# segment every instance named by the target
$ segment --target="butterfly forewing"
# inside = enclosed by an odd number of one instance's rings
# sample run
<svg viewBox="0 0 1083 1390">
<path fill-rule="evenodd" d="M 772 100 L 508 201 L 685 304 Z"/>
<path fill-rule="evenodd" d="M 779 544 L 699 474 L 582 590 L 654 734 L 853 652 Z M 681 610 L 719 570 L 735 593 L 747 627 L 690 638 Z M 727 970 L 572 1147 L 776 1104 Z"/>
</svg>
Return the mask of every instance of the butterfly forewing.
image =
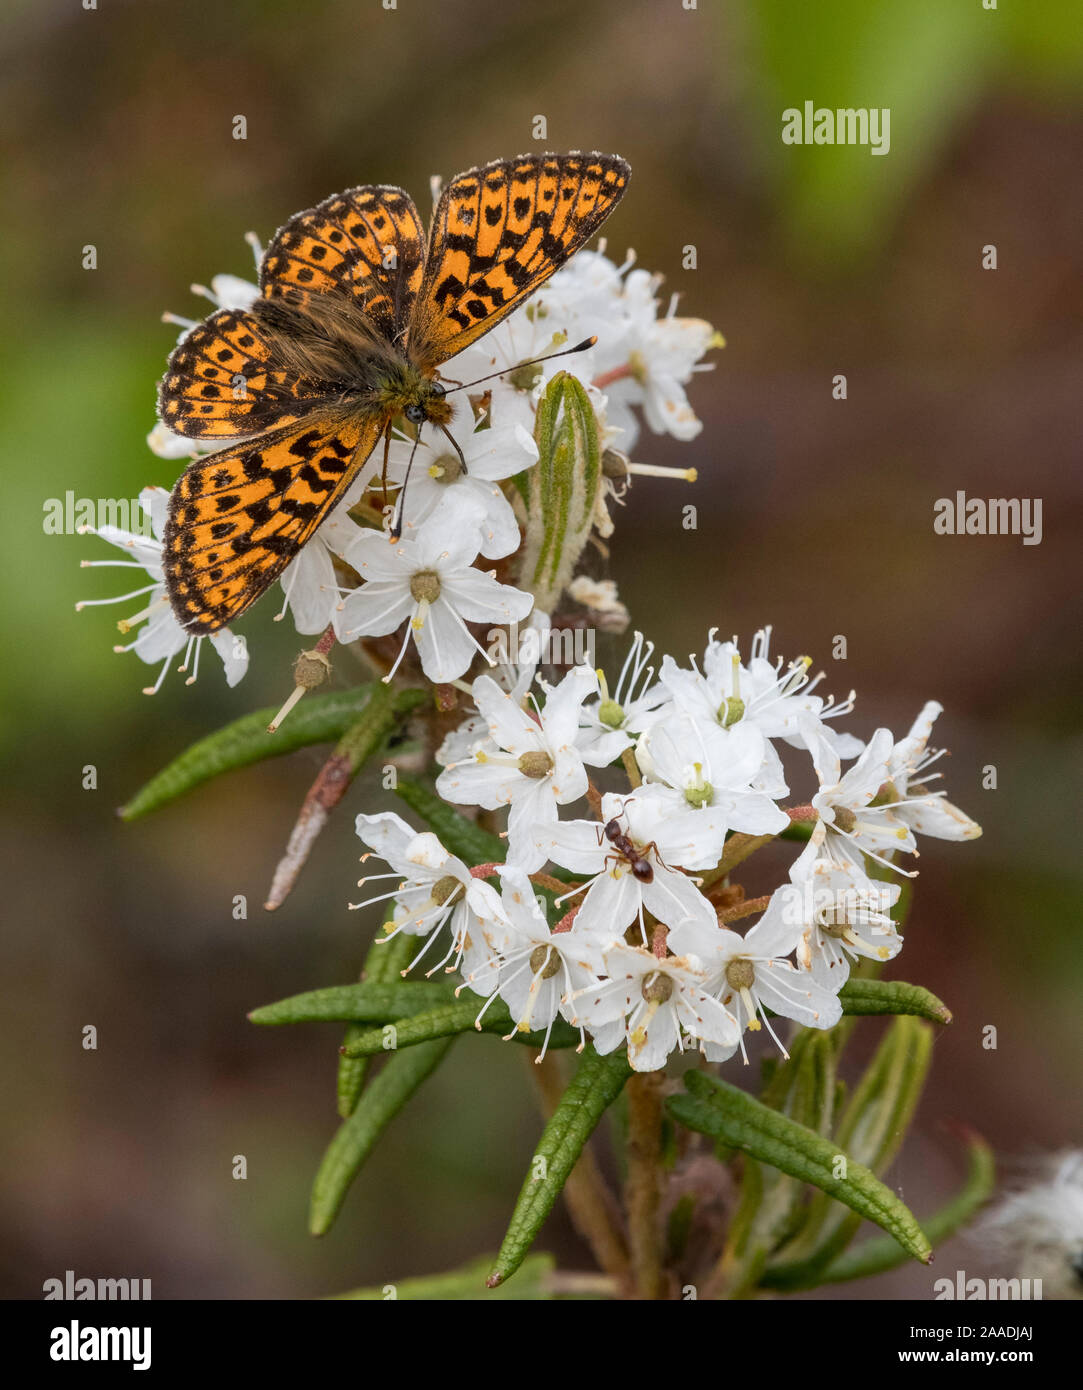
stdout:
<svg viewBox="0 0 1083 1390">
<path fill-rule="evenodd" d="M 560 268 L 596 231 L 625 192 L 630 170 L 620 157 L 590 154 L 524 156 L 511 161 L 501 161 L 461 174 L 445 188 L 435 211 L 423 279 L 409 329 L 410 356 L 422 365 L 438 364 L 455 355 L 503 319 Z"/>
<path fill-rule="evenodd" d="M 389 186 L 362 186 L 324 200 L 316 208 L 295 215 L 279 230 L 267 249 L 261 266 L 260 285 L 264 298 L 295 298 L 313 294 L 337 294 L 345 297 L 387 342 L 394 343 L 408 322 L 421 281 L 424 251 L 423 228 L 411 198 L 400 188 Z"/>
<path fill-rule="evenodd" d="M 282 572 L 353 483 L 381 433 L 380 418 L 331 419 L 317 416 L 192 462 L 173 489 L 163 548 L 163 565 L 173 607 L 182 626 L 195 633 L 214 632 L 241 614 Z"/>
</svg>

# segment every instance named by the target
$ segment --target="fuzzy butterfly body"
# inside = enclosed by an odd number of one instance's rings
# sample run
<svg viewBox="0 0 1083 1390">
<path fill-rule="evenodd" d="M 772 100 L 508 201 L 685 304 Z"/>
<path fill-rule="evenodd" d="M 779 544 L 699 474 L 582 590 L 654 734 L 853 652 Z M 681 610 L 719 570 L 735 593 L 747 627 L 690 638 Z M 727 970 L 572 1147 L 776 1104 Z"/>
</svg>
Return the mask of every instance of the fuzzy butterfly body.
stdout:
<svg viewBox="0 0 1083 1390">
<path fill-rule="evenodd" d="M 248 311 L 219 310 L 190 331 L 173 352 L 160 387 L 159 408 L 163 423 L 187 438 L 224 446 L 191 462 L 173 490 L 162 552 L 166 585 L 179 622 L 192 633 L 211 634 L 241 615 L 272 584 L 354 483 L 381 437 L 388 437 L 395 418 L 445 426 L 452 416 L 437 369 L 489 330 L 533 293 L 593 235 L 624 194 L 629 168 L 618 156 L 572 153 L 503 160 L 459 175 L 443 190 L 426 240 L 414 203 L 402 189 L 386 186 L 357 187 L 294 216 L 280 229 L 265 252 L 260 271 L 260 297 Z"/>
</svg>

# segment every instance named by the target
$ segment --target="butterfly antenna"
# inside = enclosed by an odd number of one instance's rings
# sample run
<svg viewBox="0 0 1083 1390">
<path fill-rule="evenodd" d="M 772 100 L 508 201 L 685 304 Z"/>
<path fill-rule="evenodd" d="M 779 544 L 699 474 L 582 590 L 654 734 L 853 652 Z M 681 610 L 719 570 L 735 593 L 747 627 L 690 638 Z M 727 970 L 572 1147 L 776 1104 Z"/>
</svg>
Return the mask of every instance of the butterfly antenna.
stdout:
<svg viewBox="0 0 1083 1390">
<path fill-rule="evenodd" d="M 578 353 L 588 350 L 596 344 L 597 336 L 592 336 L 573 347 L 559 350 L 535 359 L 513 365 L 500 371 L 492 373 L 469 383 L 454 387 L 445 394 L 452 394 L 456 391 L 469 388 L 504 375 L 520 368 L 538 364 L 564 356 Z"/>
<path fill-rule="evenodd" d="M 420 429 L 419 429 L 409 458 L 402 485 L 398 496 L 390 530 L 390 536 L 393 541 L 398 541 L 401 537 L 404 513 L 403 508 L 407 485 L 414 460 L 420 440 Z"/>
</svg>

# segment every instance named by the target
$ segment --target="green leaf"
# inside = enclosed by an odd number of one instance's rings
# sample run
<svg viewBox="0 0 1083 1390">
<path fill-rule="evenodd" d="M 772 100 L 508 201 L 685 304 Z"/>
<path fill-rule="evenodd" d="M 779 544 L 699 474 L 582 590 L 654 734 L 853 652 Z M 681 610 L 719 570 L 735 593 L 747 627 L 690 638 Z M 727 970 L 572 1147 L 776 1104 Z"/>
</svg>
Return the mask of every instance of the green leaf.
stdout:
<svg viewBox="0 0 1083 1390">
<path fill-rule="evenodd" d="M 398 1019 L 433 1008 L 453 998 L 453 987 L 446 982 L 404 981 L 386 984 L 367 980 L 356 984 L 337 986 L 306 992 L 254 1010 L 247 1015 L 250 1022 L 263 1026 L 329 1021 L 375 1023 Z"/>
<path fill-rule="evenodd" d="M 340 1126 L 325 1153 L 314 1182 L 310 1202 L 309 1227 L 312 1234 L 321 1235 L 330 1229 L 352 1182 L 386 1127 L 443 1059 L 454 1039 L 440 1039 L 394 1054 L 363 1092 L 355 1110 Z"/>
<path fill-rule="evenodd" d="M 931 1244 L 935 1248 L 957 1231 L 982 1207 L 992 1194 L 995 1182 L 995 1165 L 992 1149 L 976 1135 L 968 1138 L 968 1172 L 964 1185 L 957 1195 L 935 1213 L 922 1221 L 922 1227 Z M 817 1283 L 835 1283 L 867 1277 L 887 1271 L 902 1263 L 905 1257 L 891 1239 L 874 1238 L 846 1252 L 819 1274 Z"/>
<path fill-rule="evenodd" d="M 502 1283 L 519 1268 L 603 1113 L 620 1093 L 632 1072 L 623 1049 L 602 1058 L 589 1043 L 581 1056 L 577 1070 L 541 1135 L 503 1242 L 486 1284 L 492 1288 Z"/>
<path fill-rule="evenodd" d="M 400 798 L 425 821 L 447 849 L 470 866 L 488 863 L 503 863 L 506 855 L 506 842 L 498 836 L 480 827 L 445 802 L 430 788 L 418 781 L 408 778 L 400 778 L 395 789 Z"/>
<path fill-rule="evenodd" d="M 417 948 L 417 939 L 404 932 L 400 932 L 388 940 L 377 939 L 368 948 L 361 974 L 361 981 L 373 984 L 397 984 L 401 978 L 401 973 L 409 964 Z M 339 1054 L 337 1081 L 338 1112 L 341 1118 L 347 1118 L 354 1110 L 365 1083 L 370 1064 L 368 1057 L 352 1057 Z M 367 1023 L 351 1023 L 344 1033 L 343 1047 L 347 1047 L 367 1031 Z M 388 906 L 385 923 L 393 917 L 394 903 Z"/>
<path fill-rule="evenodd" d="M 893 1158 L 906 1133 L 924 1084 L 930 1060 L 933 1034 L 928 1024 L 915 1017 L 901 1016 L 894 1019 L 843 1112 L 835 1130 L 833 1145 L 876 1174 L 882 1173 Z M 823 1193 L 817 1193 L 808 1207 L 801 1230 L 791 1243 L 773 1256 L 760 1282 L 767 1287 L 808 1287 L 815 1284 L 821 1271 L 841 1254 L 856 1233 L 861 1217 L 843 1210 Z"/>
<path fill-rule="evenodd" d="M 838 993 L 845 1015 L 912 1015 L 939 1024 L 949 1024 L 952 1020 L 952 1013 L 936 996 L 922 987 L 898 981 L 884 981 L 851 977 Z"/>
<path fill-rule="evenodd" d="M 349 1058 L 362 1058 L 413 1046 L 423 1041 L 475 1031 L 475 1020 L 486 1003 L 475 995 L 410 1017 L 404 1017 L 382 1027 L 362 1031 L 348 1044 L 345 1056 Z M 498 1000 L 488 1006 L 481 1020 L 480 1032 L 504 1036 L 513 1031 L 514 1025 L 506 1005 Z M 554 1022 L 548 1041 L 549 1049 L 576 1046 L 580 1040 L 579 1030 L 558 1018 Z M 540 1048 L 545 1040 L 545 1031 L 520 1032 L 516 1030 L 513 1035 L 514 1041 Z M 388 1035 L 387 1028 L 394 1027 L 394 1035 Z"/>
<path fill-rule="evenodd" d="M 845 1178 L 835 1176 L 837 1160 L 844 1156 L 836 1144 L 773 1110 L 732 1085 L 691 1070 L 684 1075 L 689 1094 L 670 1097 L 667 1103 L 674 1117 L 689 1128 L 708 1135 L 825 1192 L 887 1231 L 910 1256 L 927 1263 L 932 1254 L 929 1244 L 909 1209 L 865 1167 L 847 1158 Z"/>
<path fill-rule="evenodd" d="M 122 819 L 130 822 L 174 800 L 191 789 L 227 771 L 239 768 L 307 746 L 338 740 L 354 725 L 370 698 L 373 687 L 368 685 L 306 697 L 274 735 L 266 729 L 278 710 L 270 708 L 251 713 L 195 743 L 158 773 L 118 812 Z M 405 714 L 427 696 L 424 691 L 408 690 L 397 693 L 392 702 L 396 713 Z"/>
<path fill-rule="evenodd" d="M 485 1278 L 492 1262 L 492 1256 L 484 1256 L 457 1270 L 442 1274 L 418 1277 L 371 1288 L 361 1288 L 333 1296 L 339 1300 L 386 1301 L 448 1301 L 476 1300 L 491 1301 L 545 1301 L 555 1297 L 549 1285 L 555 1261 L 551 1254 L 538 1253 L 527 1257 L 515 1278 L 499 1288 L 486 1291 Z"/>
</svg>

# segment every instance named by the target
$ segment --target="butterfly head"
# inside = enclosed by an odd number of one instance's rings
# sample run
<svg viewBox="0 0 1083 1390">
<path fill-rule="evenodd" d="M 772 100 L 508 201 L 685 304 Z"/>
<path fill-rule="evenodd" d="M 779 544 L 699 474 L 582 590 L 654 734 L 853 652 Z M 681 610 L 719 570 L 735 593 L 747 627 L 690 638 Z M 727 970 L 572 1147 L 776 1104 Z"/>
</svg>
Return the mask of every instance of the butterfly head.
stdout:
<svg viewBox="0 0 1083 1390">
<path fill-rule="evenodd" d="M 451 405 L 445 400 L 446 392 L 444 386 L 439 382 L 430 378 L 422 378 L 418 385 L 415 395 L 404 405 L 402 413 L 409 422 L 419 426 L 427 422 L 439 425 L 445 425 L 450 422 L 453 413 Z"/>
</svg>

